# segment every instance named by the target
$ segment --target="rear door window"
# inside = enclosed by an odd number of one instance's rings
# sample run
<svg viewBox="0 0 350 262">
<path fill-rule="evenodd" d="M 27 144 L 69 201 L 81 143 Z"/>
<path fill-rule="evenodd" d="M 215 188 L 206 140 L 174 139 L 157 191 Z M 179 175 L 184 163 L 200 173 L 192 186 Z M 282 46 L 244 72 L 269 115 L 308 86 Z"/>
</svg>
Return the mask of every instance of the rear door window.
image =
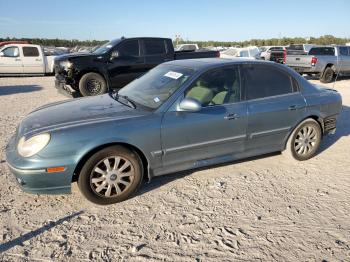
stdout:
<svg viewBox="0 0 350 262">
<path fill-rule="evenodd" d="M 37 57 L 39 56 L 39 52 L 37 47 L 24 47 L 22 48 L 24 57 Z"/>
<path fill-rule="evenodd" d="M 339 47 L 340 53 L 340 55 L 347 56 L 348 54 L 348 48 L 346 47 Z"/>
<path fill-rule="evenodd" d="M 125 56 L 129 57 L 132 56 L 134 57 L 139 56 L 140 52 L 139 51 L 139 41 L 137 40 L 130 40 L 125 42 L 124 42 L 119 46 L 118 47 L 118 51 L 120 56 Z"/>
<path fill-rule="evenodd" d="M 244 73 L 243 80 L 245 88 L 246 96 L 247 100 L 269 97 L 291 93 L 297 88 L 293 87 L 292 79 L 288 74 L 281 71 L 271 66 L 261 65 L 249 65 L 244 67 Z"/>
<path fill-rule="evenodd" d="M 315 47 L 311 49 L 310 50 L 308 54 L 310 55 L 314 55 L 323 56 L 328 55 L 332 56 L 335 55 L 335 51 L 333 47 Z"/>
<path fill-rule="evenodd" d="M 145 39 L 144 42 L 145 54 L 148 55 L 157 55 L 164 54 L 166 53 L 165 42 L 164 40 L 157 40 L 149 39 Z"/>
</svg>

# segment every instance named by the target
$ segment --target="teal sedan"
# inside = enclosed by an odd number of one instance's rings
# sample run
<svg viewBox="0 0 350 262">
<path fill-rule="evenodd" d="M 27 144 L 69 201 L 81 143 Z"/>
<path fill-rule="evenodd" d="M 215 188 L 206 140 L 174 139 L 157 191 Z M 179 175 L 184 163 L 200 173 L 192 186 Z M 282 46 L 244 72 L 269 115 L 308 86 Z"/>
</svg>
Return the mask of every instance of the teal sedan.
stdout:
<svg viewBox="0 0 350 262">
<path fill-rule="evenodd" d="M 151 180 L 152 177 L 231 161 L 282 150 L 286 156 L 301 161 L 309 159 L 316 154 L 324 135 L 335 132 L 337 119 L 342 107 L 341 97 L 336 91 L 315 86 L 286 66 L 264 61 L 211 59 L 173 61 L 159 65 L 117 92 L 94 97 L 88 97 L 49 104 L 33 111 L 21 122 L 15 134 L 10 140 L 6 148 L 7 163 L 23 190 L 32 193 L 62 194 L 70 192 L 72 182 L 77 181 L 82 194 L 89 200 L 98 204 L 110 204 L 125 200 L 137 191 L 144 179 Z"/>
</svg>

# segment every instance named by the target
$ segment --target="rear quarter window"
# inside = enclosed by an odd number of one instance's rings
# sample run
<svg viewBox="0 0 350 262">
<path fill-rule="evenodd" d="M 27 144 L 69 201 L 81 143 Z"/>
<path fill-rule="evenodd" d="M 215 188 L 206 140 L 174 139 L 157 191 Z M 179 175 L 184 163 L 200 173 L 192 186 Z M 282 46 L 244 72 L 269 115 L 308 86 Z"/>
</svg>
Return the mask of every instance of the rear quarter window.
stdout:
<svg viewBox="0 0 350 262">
<path fill-rule="evenodd" d="M 245 88 L 246 98 L 248 100 L 269 97 L 291 93 L 297 91 L 298 87 L 296 85 L 298 84 L 292 82 L 292 78 L 286 73 L 279 70 L 271 66 L 259 65 L 252 65 L 244 67 L 244 75 L 243 79 Z"/>
<path fill-rule="evenodd" d="M 39 55 L 39 51 L 37 47 L 24 47 L 22 48 L 24 57 L 38 57 Z"/>
<path fill-rule="evenodd" d="M 155 55 L 164 54 L 166 53 L 165 42 L 164 40 L 150 40 L 146 39 L 145 41 L 144 39 L 145 54 L 148 55 Z"/>
</svg>

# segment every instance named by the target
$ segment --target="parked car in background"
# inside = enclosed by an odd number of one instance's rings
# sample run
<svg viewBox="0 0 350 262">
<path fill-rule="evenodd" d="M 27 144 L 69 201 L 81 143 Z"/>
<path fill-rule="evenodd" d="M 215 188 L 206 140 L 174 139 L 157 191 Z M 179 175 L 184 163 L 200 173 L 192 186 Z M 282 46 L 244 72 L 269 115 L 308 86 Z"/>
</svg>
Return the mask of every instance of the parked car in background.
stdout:
<svg viewBox="0 0 350 262">
<path fill-rule="evenodd" d="M 101 46 L 92 52 L 83 54 L 71 54 L 58 57 L 55 61 L 56 88 L 65 90 L 69 92 L 72 89 L 79 92 L 84 96 L 89 96 L 102 94 L 114 89 L 120 89 L 133 80 L 159 64 L 167 61 L 184 59 L 199 58 L 217 57 L 221 54 L 217 51 L 200 50 L 192 51 L 174 51 L 172 40 L 165 38 L 121 38 L 112 41 Z"/>
<path fill-rule="evenodd" d="M 254 46 L 248 46 L 250 47 L 240 48 L 230 48 L 226 50 L 221 52 L 220 55 L 221 58 L 225 58 L 232 59 L 236 58 L 255 59 L 260 59 L 260 51 L 258 47 Z"/>
<path fill-rule="evenodd" d="M 304 55 L 308 54 L 309 50 L 316 45 L 310 44 L 292 44 L 286 47 L 287 53 L 287 55 Z"/>
<path fill-rule="evenodd" d="M 272 152 L 283 151 L 286 156 L 302 161 L 314 157 L 324 136 L 335 131 L 337 118 L 341 110 L 342 104 L 341 96 L 334 90 L 315 86 L 287 67 L 275 63 L 242 59 L 193 59 L 167 62 L 158 66 L 117 92 L 94 97 L 62 101 L 41 107 L 31 113 L 22 121 L 6 147 L 6 162 L 24 191 L 37 194 L 48 193 L 70 193 L 72 181 L 78 181 L 78 186 L 85 197 L 96 204 L 110 204 L 125 200 L 137 191 L 145 177 L 151 178 L 157 176 L 189 169 L 199 168 Z"/>
<path fill-rule="evenodd" d="M 26 44 L 17 44 L 8 44 L 0 47 L 0 75 L 4 76 L 23 75 L 41 75 L 50 74 L 54 72 L 54 56 L 47 56 L 45 55 L 42 47 L 38 45 Z"/>
<path fill-rule="evenodd" d="M 261 52 L 260 55 L 261 59 L 269 61 L 273 61 L 279 63 L 285 63 L 286 55 L 286 48 L 283 46 L 263 46 L 258 48 Z"/>
<path fill-rule="evenodd" d="M 335 75 L 350 75 L 350 46 L 318 46 L 310 49 L 308 55 L 288 55 L 286 60 L 286 64 L 301 74 L 315 75 L 319 77 L 320 81 L 324 83 L 328 83 L 332 81 Z"/>
<path fill-rule="evenodd" d="M 176 46 L 175 51 L 194 51 L 199 49 L 198 44 L 183 44 Z"/>
</svg>

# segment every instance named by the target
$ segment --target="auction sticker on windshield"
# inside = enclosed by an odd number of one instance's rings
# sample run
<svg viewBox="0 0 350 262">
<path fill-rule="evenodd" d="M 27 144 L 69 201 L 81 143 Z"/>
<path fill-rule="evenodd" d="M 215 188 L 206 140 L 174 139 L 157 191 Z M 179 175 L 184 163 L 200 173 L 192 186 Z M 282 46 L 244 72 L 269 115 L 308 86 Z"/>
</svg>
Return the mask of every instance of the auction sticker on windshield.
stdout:
<svg viewBox="0 0 350 262">
<path fill-rule="evenodd" d="M 169 72 L 164 75 L 164 76 L 174 79 L 179 79 L 183 74 L 177 72 L 171 71 L 169 71 Z"/>
</svg>

